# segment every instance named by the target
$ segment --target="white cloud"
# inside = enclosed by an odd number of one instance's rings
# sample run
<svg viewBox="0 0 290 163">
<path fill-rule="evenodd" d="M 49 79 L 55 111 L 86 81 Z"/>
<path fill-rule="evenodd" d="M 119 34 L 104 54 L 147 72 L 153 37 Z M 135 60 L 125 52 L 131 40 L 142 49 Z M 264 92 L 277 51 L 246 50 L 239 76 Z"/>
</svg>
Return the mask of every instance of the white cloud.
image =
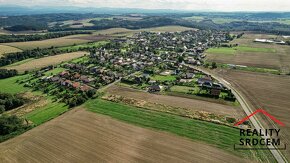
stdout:
<svg viewBox="0 0 290 163">
<path fill-rule="evenodd" d="M 189 10 L 193 10 L 230 11 L 290 11 L 290 0 L 0 0 L 0 4 L 14 4 L 28 6 L 34 6 L 38 5 L 45 6 L 70 6 L 93 7 L 97 7 L 134 8 L 160 9 L 170 9 Z"/>
</svg>

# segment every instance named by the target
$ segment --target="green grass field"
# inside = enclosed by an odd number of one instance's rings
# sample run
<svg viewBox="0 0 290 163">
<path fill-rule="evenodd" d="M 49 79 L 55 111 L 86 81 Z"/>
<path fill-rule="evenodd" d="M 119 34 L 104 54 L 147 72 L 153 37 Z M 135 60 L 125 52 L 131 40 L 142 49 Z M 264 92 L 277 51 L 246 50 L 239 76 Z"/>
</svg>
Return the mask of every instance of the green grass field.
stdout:
<svg viewBox="0 0 290 163">
<path fill-rule="evenodd" d="M 219 54 L 224 54 L 231 55 L 235 54 L 239 52 L 253 52 L 270 53 L 275 53 L 276 51 L 275 49 L 267 48 L 256 48 L 244 46 L 239 46 L 230 48 L 225 47 L 215 48 L 211 48 L 206 51 L 206 53 Z"/>
<path fill-rule="evenodd" d="M 172 81 L 176 80 L 176 77 L 175 76 L 167 75 L 169 76 L 158 75 L 154 75 L 153 77 L 152 75 L 152 80 L 161 81 Z"/>
<path fill-rule="evenodd" d="M 65 50 L 74 50 L 72 51 L 79 50 L 81 48 L 88 48 L 95 47 L 99 47 L 106 44 L 107 43 L 109 42 L 107 41 L 97 41 L 99 42 L 87 43 L 78 45 L 74 45 L 70 46 L 61 47 L 58 49 Z"/>
<path fill-rule="evenodd" d="M 31 112 L 24 116 L 26 118 L 31 121 L 36 125 L 39 125 L 56 117 L 69 110 L 68 106 L 63 103 L 54 102 L 50 101 L 45 107 L 41 108 L 39 108 Z"/>
<path fill-rule="evenodd" d="M 170 90 L 174 92 L 187 93 L 193 90 L 195 90 L 195 88 L 194 87 L 180 86 L 176 85 L 172 87 L 170 87 Z"/>
<path fill-rule="evenodd" d="M 151 111 L 130 106 L 98 99 L 94 99 L 87 102 L 85 105 L 88 110 L 97 113 L 107 115 L 113 118 L 133 124 L 144 127 L 170 132 L 176 134 L 180 136 L 186 137 L 196 141 L 201 141 L 212 145 L 225 150 L 236 155 L 241 156 L 245 158 L 266 160 L 265 158 L 272 155 L 267 151 L 250 151 L 246 150 L 242 151 L 237 151 L 233 150 L 233 145 L 239 142 L 239 130 L 235 128 L 225 126 L 207 122 L 191 119 L 164 113 Z M 255 153 L 254 156 L 251 154 Z"/>
<path fill-rule="evenodd" d="M 59 73 L 64 71 L 65 70 L 67 69 L 63 68 L 55 68 L 52 70 L 48 71 L 44 73 L 46 76 L 53 75 L 55 75 Z"/>
<path fill-rule="evenodd" d="M 19 93 L 29 90 L 29 88 L 23 87 L 23 84 L 16 83 L 18 79 L 19 80 L 22 80 L 28 77 L 30 75 L 20 75 L 22 76 L 17 76 L 9 78 L 3 79 L 0 80 L 0 92 L 9 93 L 15 94 L 13 93 Z"/>
</svg>

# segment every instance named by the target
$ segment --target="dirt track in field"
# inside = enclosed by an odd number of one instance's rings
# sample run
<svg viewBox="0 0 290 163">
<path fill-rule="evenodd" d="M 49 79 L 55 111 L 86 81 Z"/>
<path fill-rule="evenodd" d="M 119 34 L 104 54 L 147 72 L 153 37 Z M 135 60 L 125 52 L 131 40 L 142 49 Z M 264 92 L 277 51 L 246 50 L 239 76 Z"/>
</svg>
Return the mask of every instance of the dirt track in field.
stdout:
<svg viewBox="0 0 290 163">
<path fill-rule="evenodd" d="M 76 108 L 51 121 L 29 131 L 15 138 L 0 144 L 0 158 L 1 162 L 244 162 L 246 161 L 220 150 L 202 143 L 191 141 L 185 138 L 179 137 L 168 133 L 155 131 L 138 127 L 115 120 L 109 117 L 92 113 L 81 108 Z"/>
<path fill-rule="evenodd" d="M 198 111 L 204 111 L 218 114 L 223 115 L 228 115 L 233 117 L 237 117 L 239 118 L 244 115 L 242 109 L 238 108 L 240 107 L 235 107 L 211 102 L 199 100 L 180 97 L 174 96 L 161 95 L 153 94 L 148 93 L 125 87 L 124 87 L 113 85 L 106 91 L 110 94 L 123 96 L 129 98 L 130 98 L 147 101 L 154 103 L 156 103 L 175 107 L 186 108 Z"/>
<path fill-rule="evenodd" d="M 282 127 L 275 123 L 264 115 L 259 115 L 259 119 L 263 119 L 263 124 L 269 128 L 273 128 L 273 126 L 280 128 L 282 133 L 281 142 L 290 145 L 290 76 L 277 75 L 267 74 L 248 72 L 229 70 L 219 70 L 219 74 L 223 76 L 225 79 L 231 83 L 244 94 L 249 102 L 255 109 L 262 108 L 268 112 L 276 118 L 284 123 L 286 127 Z M 287 148 L 285 152 L 288 159 L 290 160 L 290 148 Z"/>
</svg>

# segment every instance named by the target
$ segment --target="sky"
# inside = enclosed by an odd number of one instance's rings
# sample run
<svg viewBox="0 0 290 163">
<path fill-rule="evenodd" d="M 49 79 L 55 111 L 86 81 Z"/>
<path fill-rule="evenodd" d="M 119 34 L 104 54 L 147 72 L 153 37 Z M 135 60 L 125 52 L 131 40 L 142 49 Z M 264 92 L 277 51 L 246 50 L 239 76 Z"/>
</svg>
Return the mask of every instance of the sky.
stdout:
<svg viewBox="0 0 290 163">
<path fill-rule="evenodd" d="M 67 6 L 90 7 L 101 7 L 124 8 L 133 8 L 156 9 L 172 9 L 177 10 L 208 11 L 290 11 L 290 0 L 0 0 L 0 5 L 9 5 L 34 6 Z"/>
</svg>

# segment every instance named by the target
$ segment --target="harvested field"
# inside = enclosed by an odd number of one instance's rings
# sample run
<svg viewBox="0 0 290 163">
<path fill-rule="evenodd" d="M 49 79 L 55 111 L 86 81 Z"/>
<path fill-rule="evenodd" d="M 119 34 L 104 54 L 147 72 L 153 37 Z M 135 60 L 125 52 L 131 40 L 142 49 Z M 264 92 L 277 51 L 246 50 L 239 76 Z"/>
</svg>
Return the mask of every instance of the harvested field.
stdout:
<svg viewBox="0 0 290 163">
<path fill-rule="evenodd" d="M 236 64 L 249 66 L 253 67 L 268 68 L 280 70 L 285 73 L 290 73 L 290 46 L 279 45 L 275 44 L 269 44 L 252 42 L 257 38 L 263 38 L 267 39 L 272 38 L 276 38 L 277 36 L 262 34 L 257 34 L 247 33 L 240 38 L 232 41 L 231 44 L 239 44 L 239 45 L 238 50 L 232 50 L 229 48 L 226 50 L 219 50 L 217 53 L 217 50 L 210 50 L 206 53 L 207 55 L 207 59 L 209 62 L 213 62 L 228 64 Z M 240 51 L 239 47 L 243 47 Z"/>
<path fill-rule="evenodd" d="M 4 45 L 0 45 L 0 57 L 8 53 L 19 52 L 23 51 L 19 49 L 14 47 Z"/>
<path fill-rule="evenodd" d="M 52 39 L 43 40 L 39 41 L 18 42 L 8 43 L 4 43 L 1 45 L 6 45 L 16 47 L 23 50 L 32 49 L 34 49 L 38 47 L 41 48 L 48 48 L 52 46 L 57 47 L 67 46 L 75 44 L 80 44 L 89 42 L 95 40 L 90 40 L 85 38 L 90 35 L 88 35 L 82 34 L 84 35 L 75 35 L 58 38 Z M 82 38 L 83 36 L 84 38 L 84 39 Z"/>
<path fill-rule="evenodd" d="M 244 162 L 248 161 L 227 153 L 222 150 L 213 147 L 202 143 L 196 142 L 167 133 L 146 129 L 121 122 L 108 117 L 89 112 L 83 109 L 78 108 L 64 114 L 61 116 L 43 125 L 33 129 L 17 137 L 0 144 L 0 159 L 4 162 L 94 162 Z"/>
<path fill-rule="evenodd" d="M 25 62 L 22 64 L 17 64 L 14 66 L 8 66 L 5 68 L 10 69 L 15 69 L 19 71 L 19 72 L 23 72 L 27 70 L 39 69 L 40 68 L 51 65 L 55 65 L 65 61 L 67 61 L 84 56 L 87 53 L 85 52 L 74 52 L 72 53 L 68 53 L 51 56 L 41 58 L 37 59 L 35 59 Z"/>
<path fill-rule="evenodd" d="M 113 28 L 104 30 L 100 30 L 93 33 L 95 34 L 108 35 L 117 35 L 115 36 L 122 35 L 131 35 L 135 33 L 143 31 L 158 32 L 174 32 L 190 30 L 197 30 L 193 28 L 191 28 L 180 26 L 163 26 L 161 27 L 145 28 L 136 30 L 132 30 L 124 28 Z"/>
<path fill-rule="evenodd" d="M 242 109 L 238 107 L 231 106 L 205 101 L 174 96 L 170 96 L 153 94 L 148 93 L 129 88 L 113 85 L 107 91 L 107 93 L 135 99 L 142 100 L 165 105 L 176 107 L 191 109 L 197 111 L 204 111 L 217 114 L 227 115 L 239 118 L 244 116 Z"/>
<path fill-rule="evenodd" d="M 253 73 L 240 71 L 228 70 L 220 70 L 218 73 L 235 86 L 246 96 L 248 100 L 252 105 L 253 109 L 263 108 L 286 125 L 285 127 L 281 127 L 276 124 L 271 120 L 265 116 L 258 116 L 265 121 L 263 124 L 271 127 L 276 126 L 281 129 L 282 135 L 283 133 L 281 140 L 283 143 L 290 144 L 290 113 L 289 115 L 290 109 L 290 99 L 289 101 L 290 93 L 290 76 L 277 75 L 265 74 Z M 290 148 L 286 147 L 289 149 L 283 152 L 287 153 L 287 157 L 290 161 Z"/>
</svg>

